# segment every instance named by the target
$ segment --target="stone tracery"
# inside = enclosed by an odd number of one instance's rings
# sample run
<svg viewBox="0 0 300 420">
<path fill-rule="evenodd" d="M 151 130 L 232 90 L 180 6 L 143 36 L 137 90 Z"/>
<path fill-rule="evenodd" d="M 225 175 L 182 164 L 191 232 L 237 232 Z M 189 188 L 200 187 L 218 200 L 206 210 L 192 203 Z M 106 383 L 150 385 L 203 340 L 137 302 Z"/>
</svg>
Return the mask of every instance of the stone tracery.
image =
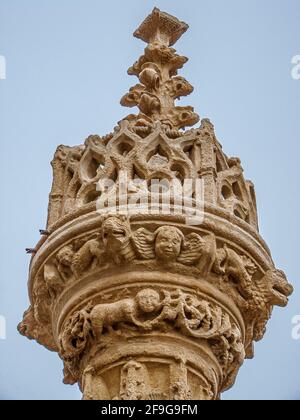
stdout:
<svg viewBox="0 0 300 420">
<path fill-rule="evenodd" d="M 167 14 L 155 9 L 134 34 L 148 44 L 143 55 L 127 72 L 140 80 L 121 100 L 122 106 L 139 108 L 138 115 L 131 114 L 118 124 L 112 133 L 102 137 L 95 135 L 89 137 L 83 146 L 70 147 L 59 146 L 53 159 L 53 184 L 50 196 L 47 231 L 36 247 L 30 266 L 29 289 L 31 304 L 19 326 L 20 333 L 59 353 L 64 363 L 65 383 L 78 382 L 86 399 L 218 399 L 221 392 L 232 386 L 245 357 L 253 357 L 253 342 L 262 339 L 274 305 L 285 306 L 293 290 L 282 271 L 275 269 L 269 250 L 258 233 L 256 202 L 253 184 L 245 179 L 240 160 L 225 155 L 209 120 L 202 119 L 200 127 L 184 131 L 183 128 L 192 126 L 200 120 L 193 108 L 176 106 L 175 100 L 192 93 L 193 87 L 178 72 L 188 59 L 177 54 L 172 46 L 188 28 L 186 24 Z M 138 178 L 148 183 L 154 179 L 177 180 L 181 185 L 185 179 L 201 179 L 204 186 L 205 217 L 202 224 L 188 226 L 184 217 L 175 213 L 116 215 L 111 208 L 99 210 L 97 200 L 109 200 L 113 190 L 121 190 L 124 173 L 130 182 L 129 195 L 137 191 L 148 200 L 150 191 L 133 182 Z M 101 182 L 108 179 L 113 182 L 110 190 L 102 189 Z M 171 198 L 175 201 L 176 191 Z"/>
</svg>

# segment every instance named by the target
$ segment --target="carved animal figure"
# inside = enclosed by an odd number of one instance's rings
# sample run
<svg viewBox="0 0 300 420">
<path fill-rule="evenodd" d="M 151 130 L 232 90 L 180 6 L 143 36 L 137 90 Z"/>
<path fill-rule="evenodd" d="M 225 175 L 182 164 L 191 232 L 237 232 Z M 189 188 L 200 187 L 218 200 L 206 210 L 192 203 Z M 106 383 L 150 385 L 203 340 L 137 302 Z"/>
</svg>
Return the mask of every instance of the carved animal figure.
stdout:
<svg viewBox="0 0 300 420">
<path fill-rule="evenodd" d="M 57 269 L 62 278 L 65 283 L 74 275 L 78 277 L 87 270 L 96 268 L 97 264 L 99 264 L 102 256 L 104 252 L 101 246 L 100 239 L 101 238 L 100 234 L 93 238 L 88 240 L 86 239 L 80 240 L 80 245 L 76 244 L 68 245 L 62 248 L 58 253 L 56 257 L 57 261 Z M 77 251 L 74 250 L 78 247 Z"/>
<path fill-rule="evenodd" d="M 261 282 L 257 282 L 257 291 L 262 291 L 264 298 L 264 302 L 267 302 L 272 305 L 284 307 L 288 304 L 288 298 L 293 292 L 293 286 L 288 283 L 285 273 L 283 271 L 276 269 L 272 270 L 268 270 L 265 275 Z M 259 299 L 262 305 L 263 301 Z M 256 294 L 255 297 L 260 296 Z"/>
<path fill-rule="evenodd" d="M 39 314 L 35 303 L 34 307 L 30 306 L 28 310 L 24 313 L 22 322 L 18 326 L 18 330 L 20 334 L 25 336 L 32 341 L 33 339 L 42 344 L 51 351 L 57 351 L 57 346 L 55 341 L 53 337 L 49 335 L 49 330 L 52 325 L 48 324 L 41 326 L 40 319 L 36 319 L 36 314 Z"/>
<path fill-rule="evenodd" d="M 116 264 L 120 264 L 124 262 L 131 262 L 135 258 L 135 254 L 132 243 L 132 236 L 130 224 L 124 215 L 124 217 L 110 216 L 103 222 L 102 227 L 102 238 L 105 249 L 107 254 Z"/>
<path fill-rule="evenodd" d="M 32 307 L 31 305 L 28 310 L 24 312 L 22 323 L 21 321 L 18 326 L 18 330 L 21 335 L 25 336 L 31 340 L 36 338 L 36 331 L 37 325 L 36 321 L 34 317 L 34 311 Z"/>
<path fill-rule="evenodd" d="M 73 274 L 72 265 L 73 264 L 74 250 L 72 245 L 69 245 L 65 246 L 58 252 L 56 257 L 57 261 L 57 268 L 60 275 L 64 282 L 67 282 Z"/>
<path fill-rule="evenodd" d="M 147 326 L 147 322 L 142 322 L 138 319 L 138 315 L 141 313 L 151 314 L 157 312 L 161 306 L 159 293 L 151 289 L 145 289 L 139 292 L 138 292 L 135 298 L 129 298 L 117 302 L 105 304 L 101 304 L 94 307 L 90 314 L 90 319 L 93 331 L 97 339 L 100 339 L 104 328 L 110 328 L 119 323 L 124 323 L 128 322 L 145 329 Z"/>
<path fill-rule="evenodd" d="M 136 326 L 142 332 L 151 332 L 155 327 L 166 331 L 170 328 L 180 330 L 184 335 L 200 339 L 216 339 L 228 332 L 231 328 L 230 317 L 220 307 L 178 290 L 171 292 L 163 291 L 164 296 L 163 300 L 157 291 L 150 289 L 142 289 L 133 298 L 128 298 L 111 303 L 101 304 L 95 306 L 91 303 L 81 310 L 76 312 L 65 325 L 59 338 L 61 356 L 65 362 L 66 380 L 71 383 L 77 376 L 80 359 L 87 346 L 92 340 L 101 341 L 104 330 L 113 331 L 114 327 Z"/>
<path fill-rule="evenodd" d="M 201 274 L 205 277 L 210 271 L 215 258 L 215 253 L 216 245 L 214 235 L 209 235 L 203 239 L 197 233 L 192 233 L 186 236 L 177 228 L 172 226 L 162 226 L 153 233 L 143 228 L 138 229 L 134 235 L 134 242 L 138 255 L 143 259 L 153 259 L 157 258 L 160 262 L 167 264 L 178 262 L 185 265 L 193 265 L 197 266 Z"/>
<path fill-rule="evenodd" d="M 248 299 L 252 296 L 252 277 L 250 273 L 254 274 L 252 270 L 256 271 L 255 267 L 250 261 L 245 263 L 245 260 L 234 251 L 226 246 L 225 243 L 224 248 L 216 250 L 216 258 L 213 267 L 213 271 L 218 274 L 226 275 L 230 279 L 231 277 L 237 285 L 238 289 L 242 296 Z M 247 267 L 249 270 L 248 272 Z"/>
<path fill-rule="evenodd" d="M 62 280 L 54 273 L 54 267 L 51 272 L 50 267 L 47 267 L 47 277 L 46 282 L 58 287 L 60 283 L 65 283 L 74 275 L 78 277 L 87 270 L 92 270 L 96 268 L 98 264 L 108 256 L 117 264 L 131 261 L 136 257 L 132 243 L 132 237 L 130 225 L 125 217 L 110 216 L 103 222 L 100 234 L 96 234 L 95 238 L 77 240 L 76 243 L 63 247 L 57 254 L 57 270 Z"/>
<path fill-rule="evenodd" d="M 271 315 L 273 306 L 285 307 L 288 303 L 288 298 L 293 292 L 293 286 L 288 283 L 285 273 L 281 270 L 273 269 L 267 271 L 261 280 L 257 280 L 253 289 L 253 299 L 249 302 L 248 309 L 251 314 L 256 314 L 253 330 L 254 340 L 258 341 L 262 339 L 265 333 L 266 328 L 266 324 Z"/>
<path fill-rule="evenodd" d="M 99 239 L 100 239 L 100 235 L 97 235 L 97 237 L 88 241 L 82 245 L 78 251 L 73 255 L 72 270 L 77 278 L 80 274 L 89 269 L 95 269 L 98 264 L 100 263 L 103 252 Z"/>
<path fill-rule="evenodd" d="M 52 263 L 53 264 L 45 264 L 44 269 L 44 278 L 50 296 L 52 300 L 56 298 L 62 291 L 65 285 L 64 280 L 61 275 L 60 275 L 56 266 Z"/>
</svg>

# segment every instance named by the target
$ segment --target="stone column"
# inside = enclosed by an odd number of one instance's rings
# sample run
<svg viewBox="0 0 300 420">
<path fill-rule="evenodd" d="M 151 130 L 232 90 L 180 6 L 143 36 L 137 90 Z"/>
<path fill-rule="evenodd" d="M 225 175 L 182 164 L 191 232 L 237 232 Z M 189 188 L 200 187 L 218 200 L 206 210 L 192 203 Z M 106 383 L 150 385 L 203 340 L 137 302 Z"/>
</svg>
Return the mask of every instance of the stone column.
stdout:
<svg viewBox="0 0 300 420">
<path fill-rule="evenodd" d="M 86 400 L 119 399 L 213 400 L 234 384 L 237 373 L 245 358 L 253 358 L 253 342 L 262 339 L 274 305 L 285 306 L 293 289 L 282 271 L 276 269 L 267 246 L 258 232 L 254 185 L 245 179 L 240 159 L 226 157 L 215 135 L 213 125 L 205 119 L 197 129 L 182 130 L 197 123 L 200 119 L 191 106 L 175 106 L 175 100 L 192 92 L 192 86 L 177 73 L 188 59 L 177 54 L 172 46 L 188 28 L 186 24 L 155 8 L 134 34 L 148 44 L 144 53 L 128 72 L 140 80 L 121 100 L 121 105 L 138 107 L 140 113 L 130 115 L 118 124 L 112 133 L 104 136 L 91 136 L 79 147 L 59 147 L 52 162 L 54 180 L 49 206 L 48 225 L 34 251 L 30 265 L 28 286 L 31 304 L 18 328 L 21 333 L 59 354 L 64 364 L 64 382 L 70 384 L 78 383 Z M 189 191 L 191 197 L 184 197 L 188 190 L 183 188 L 186 181 L 202 182 L 204 193 L 200 198 L 193 186 Z M 197 208 L 204 208 L 199 220 L 199 214 L 190 214 Z M 160 183 L 164 187 L 153 189 L 151 183 Z M 148 204 L 156 202 L 154 213 Z"/>
</svg>

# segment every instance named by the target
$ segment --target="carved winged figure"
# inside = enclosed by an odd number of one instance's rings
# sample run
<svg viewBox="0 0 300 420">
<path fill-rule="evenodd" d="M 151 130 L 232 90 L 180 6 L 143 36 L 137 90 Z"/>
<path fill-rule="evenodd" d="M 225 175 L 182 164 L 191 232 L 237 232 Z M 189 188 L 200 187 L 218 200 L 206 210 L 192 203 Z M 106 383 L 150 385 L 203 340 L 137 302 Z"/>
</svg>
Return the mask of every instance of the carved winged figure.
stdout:
<svg viewBox="0 0 300 420">
<path fill-rule="evenodd" d="M 136 250 L 140 258 L 145 259 L 153 259 L 157 258 L 161 263 L 168 264 L 176 262 L 186 265 L 196 265 L 203 275 L 207 275 L 210 271 L 214 262 L 216 245 L 215 240 L 213 235 L 208 235 L 204 240 L 200 235 L 193 233 L 186 236 L 177 228 L 172 226 L 162 226 L 153 233 L 144 228 L 138 229 L 134 234 L 134 242 Z"/>
<path fill-rule="evenodd" d="M 80 355 L 86 347 L 87 341 L 91 330 L 90 319 L 90 313 L 92 309 L 92 305 L 88 303 L 87 307 L 79 311 L 75 312 L 73 316 L 69 319 L 59 339 L 60 343 L 61 355 L 64 359 L 68 360 Z"/>
</svg>

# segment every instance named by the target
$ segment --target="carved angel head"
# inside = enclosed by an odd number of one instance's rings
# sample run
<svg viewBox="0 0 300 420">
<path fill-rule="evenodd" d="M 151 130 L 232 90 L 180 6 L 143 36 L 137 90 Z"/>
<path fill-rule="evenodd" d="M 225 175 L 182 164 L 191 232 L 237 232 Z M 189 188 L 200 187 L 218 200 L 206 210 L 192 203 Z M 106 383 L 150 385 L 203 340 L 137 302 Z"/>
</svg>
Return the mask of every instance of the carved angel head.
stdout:
<svg viewBox="0 0 300 420">
<path fill-rule="evenodd" d="M 184 236 L 180 230 L 174 227 L 170 226 L 165 226 L 160 228 L 156 231 L 155 250 L 157 258 L 163 261 L 167 261 L 169 262 L 176 261 L 179 256 L 181 252 L 182 245 L 184 240 Z"/>
<path fill-rule="evenodd" d="M 156 258 L 162 262 L 167 263 L 176 262 L 176 261 L 185 265 L 193 265 L 199 260 L 204 251 L 204 247 L 206 242 L 210 248 L 210 244 L 209 239 L 205 242 L 197 233 L 192 233 L 186 236 L 177 228 L 172 226 L 164 226 L 159 228 L 153 233 L 143 228 L 138 229 L 134 234 L 134 243 L 139 257 L 143 259 L 154 259 Z M 209 254 L 213 254 L 213 250 L 208 249 Z"/>
</svg>

